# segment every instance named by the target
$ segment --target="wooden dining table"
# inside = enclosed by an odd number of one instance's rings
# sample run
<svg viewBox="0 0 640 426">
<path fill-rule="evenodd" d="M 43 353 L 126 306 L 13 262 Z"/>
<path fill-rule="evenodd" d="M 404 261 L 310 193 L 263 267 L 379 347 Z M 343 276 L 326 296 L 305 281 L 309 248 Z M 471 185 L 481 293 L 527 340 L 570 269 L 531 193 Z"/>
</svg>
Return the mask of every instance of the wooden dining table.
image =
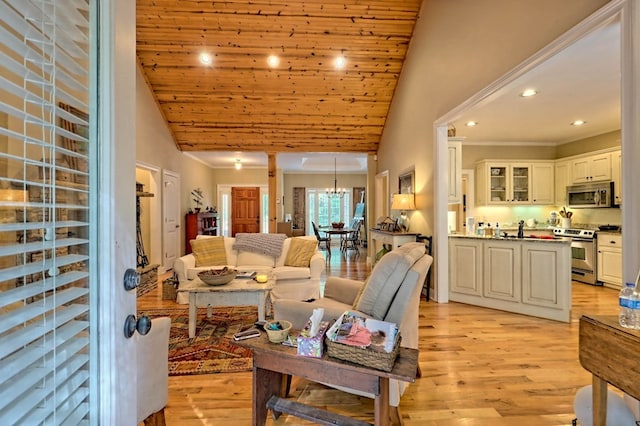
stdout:
<svg viewBox="0 0 640 426">
<path fill-rule="evenodd" d="M 340 235 L 340 246 L 341 250 L 345 250 L 346 246 L 345 241 L 347 237 L 350 233 L 357 231 L 352 228 L 342 227 L 344 228 L 324 227 L 320 227 L 320 231 L 321 231 L 330 236 L 335 235 Z"/>
</svg>

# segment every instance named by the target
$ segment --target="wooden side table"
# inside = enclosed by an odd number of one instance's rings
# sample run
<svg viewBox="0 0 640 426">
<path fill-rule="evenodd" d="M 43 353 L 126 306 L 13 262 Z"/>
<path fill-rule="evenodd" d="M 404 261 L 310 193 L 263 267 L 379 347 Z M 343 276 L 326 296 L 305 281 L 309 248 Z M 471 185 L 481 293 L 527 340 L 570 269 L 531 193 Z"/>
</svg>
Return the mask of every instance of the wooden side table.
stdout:
<svg viewBox="0 0 640 426">
<path fill-rule="evenodd" d="M 295 375 L 312 381 L 350 388 L 375 395 L 374 405 L 376 426 L 385 426 L 389 424 L 391 416 L 402 422 L 396 407 L 389 407 L 389 379 L 411 382 L 415 381 L 418 363 L 418 349 L 402 348 L 392 371 L 386 372 L 329 357 L 325 354 L 320 358 L 298 356 L 296 348 L 270 343 L 263 332 L 261 337 L 236 342 L 236 344 L 253 349 L 254 354 L 253 369 L 253 426 L 264 426 L 269 408 L 277 419 L 281 413 L 286 413 L 322 424 L 356 425 L 361 426 L 370 424 L 287 399 L 285 393 L 288 376 Z"/>
<path fill-rule="evenodd" d="M 579 356 L 581 364 L 585 369 L 592 373 L 593 395 L 593 426 L 605 426 L 607 413 L 607 386 L 608 382 L 636 399 L 640 399 L 640 365 L 637 354 L 640 350 L 640 332 L 619 326 L 617 316 L 582 316 L 580 320 L 579 339 Z"/>
</svg>

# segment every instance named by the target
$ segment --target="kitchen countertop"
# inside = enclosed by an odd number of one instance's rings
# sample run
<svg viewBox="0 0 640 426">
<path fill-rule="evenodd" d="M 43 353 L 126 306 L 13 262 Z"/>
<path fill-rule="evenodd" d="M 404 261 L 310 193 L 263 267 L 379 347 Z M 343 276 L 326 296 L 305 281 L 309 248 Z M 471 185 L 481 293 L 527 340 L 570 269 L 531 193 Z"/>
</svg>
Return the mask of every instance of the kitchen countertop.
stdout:
<svg viewBox="0 0 640 426">
<path fill-rule="evenodd" d="M 522 238 L 510 237 L 496 237 L 472 235 L 458 234 L 452 234 L 448 237 L 453 238 L 469 239 L 488 240 L 500 241 L 519 242 L 532 242 L 545 243 L 562 244 L 566 244 L 571 242 L 571 238 L 561 237 L 555 237 L 552 239 L 544 238 L 526 237 Z"/>
</svg>

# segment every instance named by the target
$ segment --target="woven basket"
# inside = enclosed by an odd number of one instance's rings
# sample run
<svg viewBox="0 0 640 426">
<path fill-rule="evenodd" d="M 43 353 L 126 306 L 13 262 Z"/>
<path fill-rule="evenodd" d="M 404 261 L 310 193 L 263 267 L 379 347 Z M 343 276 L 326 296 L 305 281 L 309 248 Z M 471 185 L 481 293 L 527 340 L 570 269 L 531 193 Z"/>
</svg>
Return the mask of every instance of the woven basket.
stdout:
<svg viewBox="0 0 640 426">
<path fill-rule="evenodd" d="M 162 300 L 176 300 L 177 296 L 177 291 L 178 283 L 170 278 L 163 281 L 162 290 Z"/>
<path fill-rule="evenodd" d="M 400 350 L 401 337 L 398 333 L 393 351 L 389 353 L 374 351 L 369 349 L 353 346 L 331 341 L 326 337 L 327 351 L 328 356 L 351 362 L 387 372 L 392 370 Z"/>
</svg>

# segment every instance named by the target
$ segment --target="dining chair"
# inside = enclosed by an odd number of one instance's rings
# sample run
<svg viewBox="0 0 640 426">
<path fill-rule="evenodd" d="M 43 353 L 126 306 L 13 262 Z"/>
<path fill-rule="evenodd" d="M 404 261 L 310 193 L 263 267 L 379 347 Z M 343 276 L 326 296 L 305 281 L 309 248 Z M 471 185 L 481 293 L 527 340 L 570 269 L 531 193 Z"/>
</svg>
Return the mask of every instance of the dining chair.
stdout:
<svg viewBox="0 0 640 426">
<path fill-rule="evenodd" d="M 357 253 L 359 253 L 359 249 L 358 247 L 360 235 L 360 220 L 358 219 L 352 223 L 352 227 L 353 231 L 346 236 L 344 240 L 344 251 L 348 253 L 348 250 L 356 250 Z"/>
<path fill-rule="evenodd" d="M 314 232 L 315 235 L 318 241 L 319 245 L 324 241 L 325 245 L 327 251 L 330 256 L 331 253 L 330 246 L 331 240 L 330 236 L 326 235 L 325 237 L 321 237 L 319 229 L 317 225 L 312 221 L 312 225 Z"/>
</svg>

